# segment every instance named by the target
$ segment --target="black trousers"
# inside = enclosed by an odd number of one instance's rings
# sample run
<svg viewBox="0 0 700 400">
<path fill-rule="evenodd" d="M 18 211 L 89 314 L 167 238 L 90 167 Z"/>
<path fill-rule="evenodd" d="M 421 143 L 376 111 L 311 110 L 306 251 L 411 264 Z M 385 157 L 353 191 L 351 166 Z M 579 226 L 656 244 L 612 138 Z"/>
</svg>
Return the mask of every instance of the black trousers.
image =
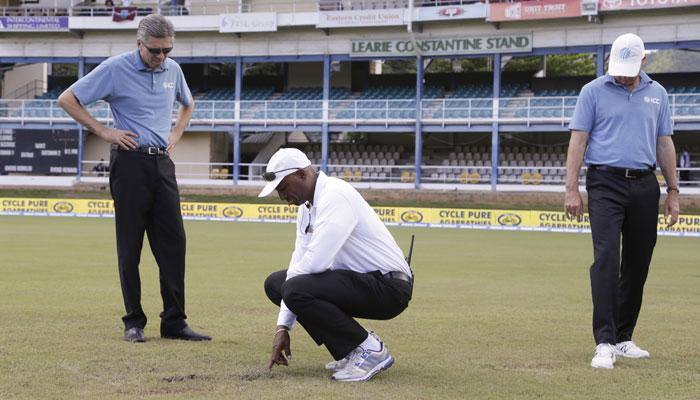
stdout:
<svg viewBox="0 0 700 400">
<path fill-rule="evenodd" d="M 412 295 L 412 285 L 405 281 L 384 277 L 380 272 L 362 273 L 346 270 L 330 270 L 317 274 L 300 275 L 286 281 L 286 269 L 272 273 L 266 280 L 264 286 L 267 295 L 272 302 L 278 306 L 283 299 L 289 309 L 297 315 L 297 320 L 305 329 L 318 345 L 325 345 L 335 360 L 341 360 L 368 337 L 368 332 L 354 318 L 385 320 L 396 317 L 407 307 Z"/>
<path fill-rule="evenodd" d="M 653 174 L 635 179 L 630 179 L 605 171 L 588 169 L 586 184 L 589 202 L 588 206 L 594 251 L 594 262 L 590 269 L 590 274 L 593 304 L 593 331 L 596 344 L 605 343 L 613 344 L 631 340 L 641 307 L 643 290 L 657 237 L 659 186 L 656 178 Z M 622 251 L 619 249 L 622 235 Z"/>
<path fill-rule="evenodd" d="M 173 161 L 166 155 L 150 155 L 133 151 L 112 150 L 110 165 L 110 189 L 114 202 L 119 273 L 126 314 L 122 319 L 127 330 L 133 327 L 144 328 L 147 320 L 141 305 L 141 287 L 139 267 L 144 235 L 146 231 L 152 252 L 159 268 L 161 294 L 164 310 L 161 314 L 161 333 L 178 331 L 186 326 L 184 287 L 186 238 L 180 208 L 180 202 Z"/>
</svg>

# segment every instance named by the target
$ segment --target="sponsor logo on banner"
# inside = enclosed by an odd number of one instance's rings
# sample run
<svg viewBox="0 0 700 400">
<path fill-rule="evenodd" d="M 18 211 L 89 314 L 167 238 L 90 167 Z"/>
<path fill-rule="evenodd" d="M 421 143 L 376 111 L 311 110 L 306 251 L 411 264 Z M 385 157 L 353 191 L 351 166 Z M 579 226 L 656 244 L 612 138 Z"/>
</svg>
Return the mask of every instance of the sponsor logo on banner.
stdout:
<svg viewBox="0 0 700 400">
<path fill-rule="evenodd" d="M 392 225 L 401 224 L 448 228 L 495 229 L 567 232 L 590 233 L 590 225 L 587 213 L 580 221 L 568 218 L 563 212 L 527 210 L 510 210 L 427 208 L 385 207 L 373 207 L 374 211 L 385 224 Z M 297 218 L 298 207 L 278 204 L 201 203 L 186 202 L 182 204 L 182 214 L 184 219 L 193 220 L 205 220 L 248 221 L 294 223 Z M 72 199 L 0 198 L 0 215 L 28 215 L 45 216 L 56 215 L 112 218 L 114 214 L 113 201 L 106 199 Z M 660 235 L 696 237 L 700 237 L 700 215 L 680 215 L 677 224 L 669 228 L 662 214 L 658 217 L 658 231 Z"/>
<path fill-rule="evenodd" d="M 536 214 L 537 227 L 553 229 L 565 229 L 569 230 L 574 229 L 590 229 L 589 218 L 588 214 L 584 214 L 584 215 L 580 222 L 576 219 L 571 219 L 563 212 L 535 212 Z"/>
<path fill-rule="evenodd" d="M 456 6 L 430 7 L 416 7 L 414 13 L 414 20 L 419 21 L 448 20 L 457 19 L 478 19 L 485 18 L 488 13 L 488 7 L 485 3 L 479 2 L 471 4 L 467 4 Z"/>
<path fill-rule="evenodd" d="M 401 215 L 401 219 L 403 222 L 410 223 L 421 223 L 423 220 L 423 215 L 421 212 L 414 210 L 410 210 L 403 212 Z"/>
<path fill-rule="evenodd" d="M 47 213 L 49 210 L 49 201 L 46 199 L 33 199 L 29 198 L 25 199 L 19 198 L 6 198 L 2 199 L 1 206 L 2 211 L 8 213 Z"/>
<path fill-rule="evenodd" d="M 319 12 L 318 28 L 358 27 L 371 26 L 380 26 L 405 25 L 404 13 L 408 11 L 405 9 L 379 9 L 377 10 L 364 10 L 342 11 Z"/>
<path fill-rule="evenodd" d="M 490 11 L 488 19 L 492 21 L 534 20 L 541 19 L 550 19 L 576 17 L 581 16 L 581 0 L 542 0 L 540 1 L 525 1 L 513 3 L 489 3 Z"/>
<path fill-rule="evenodd" d="M 298 210 L 298 206 L 280 205 L 258 205 L 257 207 L 258 219 L 269 220 L 276 220 L 280 221 L 291 220 L 296 220 Z"/>
<path fill-rule="evenodd" d="M 606 11 L 628 10 L 643 9 L 658 9 L 665 8 L 688 7 L 700 5 L 700 0 L 599 0 L 599 11 Z"/>
<path fill-rule="evenodd" d="M 448 7 L 441 10 L 439 10 L 438 14 L 445 17 L 455 17 L 460 15 L 463 14 L 463 9 L 459 7 Z"/>
<path fill-rule="evenodd" d="M 224 33 L 249 32 L 268 32 L 277 31 L 277 13 L 273 12 L 264 13 L 254 12 L 250 13 L 221 14 L 219 20 L 219 32 Z"/>
<path fill-rule="evenodd" d="M 510 227 L 520 226 L 522 222 L 522 218 L 518 215 L 513 213 L 507 213 L 499 216 L 498 215 L 497 222 L 502 226 L 512 226 Z"/>
<path fill-rule="evenodd" d="M 581 15 L 582 15 L 586 16 L 597 15 L 598 11 L 598 0 L 581 0 Z"/>
<path fill-rule="evenodd" d="M 181 209 L 182 215 L 194 218 L 218 218 L 220 217 L 218 205 L 211 203 L 202 203 L 186 202 L 181 204 Z"/>
<path fill-rule="evenodd" d="M 91 215 L 113 215 L 114 211 L 113 200 L 88 200 L 86 203 L 87 213 Z"/>
<path fill-rule="evenodd" d="M 240 208 L 236 206 L 227 206 L 229 207 L 225 207 L 222 211 L 223 216 L 227 218 L 240 218 L 243 214 L 243 210 Z"/>
<path fill-rule="evenodd" d="M 519 2 L 507 7 L 506 8 L 504 12 L 506 18 L 509 19 L 521 19 L 522 17 L 522 3 L 519 3 Z"/>
<path fill-rule="evenodd" d="M 67 214 L 73 211 L 73 204 L 70 203 L 66 201 L 60 201 L 53 205 L 53 210 L 58 213 L 65 214 Z"/>
<path fill-rule="evenodd" d="M 438 219 L 434 221 L 425 221 L 444 225 L 485 225 L 483 226 L 491 225 L 492 214 L 491 210 L 454 209 L 439 209 L 437 215 L 438 215 Z"/>
<path fill-rule="evenodd" d="M 73 211 L 74 207 L 70 202 L 63 201 L 59 201 L 54 204 L 53 209 L 55 212 L 60 213 L 70 213 Z"/>
<path fill-rule="evenodd" d="M 6 17 L 0 17 L 0 31 L 21 31 L 25 32 L 32 31 L 69 31 L 69 17 L 39 16 L 8 16 Z"/>
<path fill-rule="evenodd" d="M 441 38 L 436 37 L 407 39 L 352 39 L 351 57 L 386 56 L 444 55 L 495 53 L 522 52 L 532 51 L 532 33 L 525 34 L 512 34 Z"/>
<path fill-rule="evenodd" d="M 133 21 L 137 14 L 137 7 L 115 7 L 113 12 L 112 21 L 115 22 Z"/>
<path fill-rule="evenodd" d="M 399 218 L 397 218 L 397 209 L 392 207 L 374 207 L 373 209 L 383 223 L 394 223 L 399 222 Z"/>
</svg>

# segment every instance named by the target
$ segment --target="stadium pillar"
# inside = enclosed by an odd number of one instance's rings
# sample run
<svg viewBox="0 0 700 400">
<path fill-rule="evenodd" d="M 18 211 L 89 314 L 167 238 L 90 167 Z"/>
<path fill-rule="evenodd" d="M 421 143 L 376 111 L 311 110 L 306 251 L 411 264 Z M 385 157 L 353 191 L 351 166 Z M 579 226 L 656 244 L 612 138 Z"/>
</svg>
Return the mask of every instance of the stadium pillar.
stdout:
<svg viewBox="0 0 700 400">
<path fill-rule="evenodd" d="M 232 135 L 233 157 L 232 175 L 233 181 L 233 185 L 237 185 L 240 177 L 240 123 L 235 123 L 234 128 Z"/>
<path fill-rule="evenodd" d="M 596 60 L 596 76 L 599 77 L 604 75 L 605 73 L 605 68 L 604 64 L 605 56 L 605 48 L 603 45 L 599 45 L 598 47 L 597 45 Z"/>
<path fill-rule="evenodd" d="M 82 174 L 83 150 L 83 143 L 84 135 L 83 126 L 80 124 L 78 124 L 78 156 L 76 177 L 76 181 L 80 181 Z M 77 77 L 78 79 L 82 78 L 85 74 L 85 58 L 81 57 L 78 62 L 78 66 Z"/>
<path fill-rule="evenodd" d="M 415 182 L 414 184 L 416 189 L 419 189 L 421 184 L 422 149 L 423 143 L 421 115 L 422 117 L 422 105 L 421 103 L 423 90 L 424 64 L 423 56 L 417 56 L 416 61 L 416 105 L 415 128 Z"/>
<path fill-rule="evenodd" d="M 234 127 L 232 138 L 232 152 L 233 156 L 232 175 L 232 184 L 237 185 L 240 175 L 240 113 L 241 105 L 240 105 L 242 86 L 242 58 L 240 57 L 236 57 L 235 68 L 235 86 L 234 91 L 235 95 L 234 104 L 235 104 L 234 117 L 235 118 Z"/>
<path fill-rule="evenodd" d="M 328 126 L 328 115 L 330 91 L 330 55 L 325 53 L 323 60 L 323 103 L 322 118 L 322 146 L 321 150 L 322 156 L 321 169 L 324 173 L 328 172 L 329 135 Z"/>
<path fill-rule="evenodd" d="M 492 112 L 493 116 L 492 131 L 491 172 L 491 177 L 490 182 L 492 191 L 497 191 L 498 175 L 499 138 L 499 104 L 501 80 L 501 54 L 493 54 L 493 99 Z"/>
</svg>

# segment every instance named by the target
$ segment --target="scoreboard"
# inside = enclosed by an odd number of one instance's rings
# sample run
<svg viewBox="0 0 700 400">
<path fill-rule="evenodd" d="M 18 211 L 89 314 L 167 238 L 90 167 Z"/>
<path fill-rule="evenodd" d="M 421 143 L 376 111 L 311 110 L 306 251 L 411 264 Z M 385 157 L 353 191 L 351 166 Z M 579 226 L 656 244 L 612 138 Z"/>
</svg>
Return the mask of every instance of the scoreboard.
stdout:
<svg viewBox="0 0 700 400">
<path fill-rule="evenodd" d="M 1 130 L 0 135 L 0 174 L 24 174 L 53 175 L 76 174 L 78 165 L 78 152 L 79 146 L 77 130 Z"/>
</svg>

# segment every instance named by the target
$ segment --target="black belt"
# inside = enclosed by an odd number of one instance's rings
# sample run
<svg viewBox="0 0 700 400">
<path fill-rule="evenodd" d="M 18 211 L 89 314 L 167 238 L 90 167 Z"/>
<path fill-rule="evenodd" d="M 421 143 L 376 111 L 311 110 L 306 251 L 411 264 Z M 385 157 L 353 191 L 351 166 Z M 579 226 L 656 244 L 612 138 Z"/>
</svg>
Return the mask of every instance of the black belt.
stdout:
<svg viewBox="0 0 700 400">
<path fill-rule="evenodd" d="M 609 172 L 623 177 L 629 179 L 637 179 L 645 176 L 654 174 L 654 169 L 631 169 L 621 168 L 604 165 L 592 165 L 587 168 L 592 170 L 596 170 Z"/>
<path fill-rule="evenodd" d="M 396 279 L 404 281 L 410 284 L 412 284 L 413 279 L 412 278 L 412 277 L 402 272 L 396 271 L 391 272 L 387 273 L 383 276 L 390 278 L 391 279 Z"/>
<path fill-rule="evenodd" d="M 159 147 L 153 146 L 147 147 L 139 147 L 132 149 L 124 149 L 118 146 L 117 150 L 122 151 L 130 151 L 137 152 L 149 155 L 169 155 L 169 154 L 166 148 Z"/>
</svg>

